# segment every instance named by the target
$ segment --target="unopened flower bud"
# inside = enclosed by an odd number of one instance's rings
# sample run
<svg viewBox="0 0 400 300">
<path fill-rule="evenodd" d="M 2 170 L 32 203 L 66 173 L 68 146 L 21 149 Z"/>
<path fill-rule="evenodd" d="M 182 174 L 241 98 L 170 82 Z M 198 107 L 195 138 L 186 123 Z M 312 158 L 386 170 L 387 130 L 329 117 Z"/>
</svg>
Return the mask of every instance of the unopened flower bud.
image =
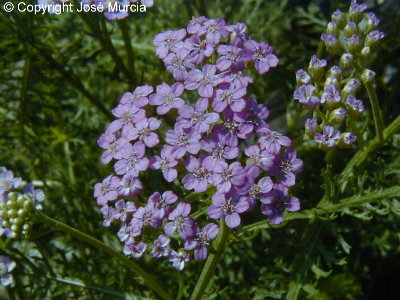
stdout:
<svg viewBox="0 0 400 300">
<path fill-rule="evenodd" d="M 25 217 L 27 215 L 27 211 L 23 209 L 19 209 L 17 213 L 18 217 Z"/>
<path fill-rule="evenodd" d="M 347 114 L 346 110 L 343 108 L 340 108 L 333 110 L 330 116 L 329 121 L 335 123 L 341 123 L 345 118 Z"/>
<path fill-rule="evenodd" d="M 8 209 L 7 214 L 7 215 L 9 218 L 13 218 L 17 216 L 17 211 L 14 209 Z"/>
<path fill-rule="evenodd" d="M 313 138 L 315 133 L 319 131 L 319 128 L 317 118 L 310 118 L 306 120 L 305 125 L 305 133 L 311 138 Z"/>
<path fill-rule="evenodd" d="M 340 68 L 341 67 L 336 66 L 332 66 L 329 70 L 327 74 L 328 77 L 334 77 L 336 78 L 340 77 L 340 76 L 342 72 Z"/>
<path fill-rule="evenodd" d="M 13 231 L 10 233 L 10 238 L 15 239 L 18 237 L 18 233 Z"/>
<path fill-rule="evenodd" d="M 16 224 L 12 224 L 14 225 L 10 225 L 12 226 L 10 227 L 11 231 L 15 232 L 19 232 L 20 231 L 20 227 Z"/>
<path fill-rule="evenodd" d="M 356 99 L 354 95 L 349 95 L 346 99 L 346 107 L 348 112 L 350 116 L 354 117 L 358 117 L 359 116 L 364 112 L 365 108 L 362 100 L 360 100 Z"/>
<path fill-rule="evenodd" d="M 340 93 L 336 88 L 334 85 L 330 85 L 326 86 L 323 93 L 321 97 L 321 103 L 325 104 L 330 109 L 336 108 L 339 104 L 341 102 L 341 98 Z"/>
<path fill-rule="evenodd" d="M 332 15 L 332 19 L 336 24 L 338 28 L 342 30 L 346 25 L 346 16 L 343 12 L 338 9 L 334 11 Z"/>
<path fill-rule="evenodd" d="M 15 217 L 16 218 L 10 218 L 9 220 L 10 224 L 16 224 L 20 223 L 20 219 Z"/>
<path fill-rule="evenodd" d="M 350 79 L 346 84 L 342 90 L 342 97 L 343 99 L 347 98 L 347 96 L 351 94 L 354 95 L 356 91 L 357 91 L 360 86 L 360 82 L 356 79 Z"/>
<path fill-rule="evenodd" d="M 321 36 L 321 40 L 323 40 L 327 49 L 328 52 L 333 53 L 338 53 L 342 52 L 342 49 L 340 44 L 335 34 L 331 33 L 330 34 L 322 33 Z"/>
<path fill-rule="evenodd" d="M 13 201 L 15 202 L 17 199 L 18 195 L 14 192 L 10 192 L 8 195 L 8 200 L 10 201 L 8 202 Z"/>
<path fill-rule="evenodd" d="M 356 53 L 360 51 L 362 46 L 360 42 L 360 39 L 358 34 L 354 34 L 354 35 L 347 39 L 347 50 L 352 53 Z"/>
<path fill-rule="evenodd" d="M 348 133 L 342 133 L 338 141 L 338 146 L 343 148 L 347 148 L 349 147 L 357 141 L 357 136 L 354 134 L 350 132 L 346 132 Z"/>
<path fill-rule="evenodd" d="M 29 200 L 25 202 L 23 206 L 23 208 L 29 210 L 33 208 L 34 204 L 32 201 Z"/>
<path fill-rule="evenodd" d="M 324 87 L 327 87 L 329 85 L 334 85 L 337 89 L 339 86 L 339 82 L 337 78 L 335 77 L 328 77 L 325 82 L 324 85 Z"/>
<path fill-rule="evenodd" d="M 326 33 L 329 34 L 333 34 L 337 36 L 338 36 L 340 32 L 336 22 L 334 21 L 332 21 L 327 24 Z"/>
<path fill-rule="evenodd" d="M 357 25 L 353 22 L 349 22 L 344 29 L 344 34 L 346 38 L 349 38 L 353 36 L 353 35 L 358 33 Z"/>
<path fill-rule="evenodd" d="M 302 69 L 300 69 L 296 71 L 296 82 L 299 86 L 304 84 L 308 84 L 310 82 L 311 78 L 311 76 L 306 72 Z"/>
<path fill-rule="evenodd" d="M 26 201 L 26 197 L 25 199 L 24 195 L 19 195 L 18 198 L 17 202 L 19 206 L 23 206 L 23 205 Z"/>
<path fill-rule="evenodd" d="M 370 47 L 363 47 L 361 51 L 361 57 L 364 59 L 368 59 L 370 58 L 371 50 L 370 52 Z"/>
<path fill-rule="evenodd" d="M 9 219 L 3 219 L 2 227 L 5 228 L 12 226 L 11 225 L 9 221 Z"/>
<path fill-rule="evenodd" d="M 357 0 L 352 0 L 349 11 L 349 14 L 350 20 L 356 23 L 359 23 L 362 19 L 364 10 L 367 9 L 367 5 L 365 3 L 361 4 L 359 4 L 358 5 Z"/>
<path fill-rule="evenodd" d="M 315 81 L 318 82 L 322 80 L 324 76 L 324 68 L 327 64 L 327 61 L 322 59 L 318 59 L 316 55 L 313 55 L 310 61 L 309 68 L 309 72 Z"/>
<path fill-rule="evenodd" d="M 372 30 L 376 30 L 380 22 L 380 21 L 373 12 L 370 12 L 365 15 L 364 32 L 366 34 L 370 33 Z"/>
<path fill-rule="evenodd" d="M 350 53 L 343 53 L 340 59 L 340 66 L 344 68 L 346 68 L 352 65 L 353 63 L 353 55 Z"/>
<path fill-rule="evenodd" d="M 383 32 L 376 30 L 372 31 L 366 36 L 365 42 L 365 46 L 369 47 L 373 47 L 377 45 L 380 39 L 381 39 L 385 36 Z"/>
<path fill-rule="evenodd" d="M 361 76 L 361 80 L 365 83 L 368 83 L 374 80 L 375 76 L 375 72 L 371 70 L 367 69 L 365 69 L 362 74 Z"/>
</svg>

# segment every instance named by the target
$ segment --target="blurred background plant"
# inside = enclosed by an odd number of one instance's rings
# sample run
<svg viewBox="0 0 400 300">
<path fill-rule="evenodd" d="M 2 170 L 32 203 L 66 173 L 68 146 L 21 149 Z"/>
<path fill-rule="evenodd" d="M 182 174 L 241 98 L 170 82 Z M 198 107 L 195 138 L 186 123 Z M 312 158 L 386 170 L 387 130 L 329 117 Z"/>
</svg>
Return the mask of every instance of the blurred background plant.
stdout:
<svg viewBox="0 0 400 300">
<path fill-rule="evenodd" d="M 361 120 L 364 130 L 361 139 L 366 146 L 363 158 L 339 175 L 358 149 L 334 149 L 326 153 L 307 144 L 301 145 L 303 135 L 304 109 L 292 99 L 296 87 L 295 71 L 308 65 L 309 59 L 314 53 L 325 54 L 324 45 L 319 38 L 335 9 L 347 10 L 349 1 L 229 0 L 208 1 L 200 0 L 157 0 L 154 7 L 143 13 L 130 14 L 128 18 L 116 21 L 106 20 L 102 14 L 67 13 L 59 15 L 36 15 L 16 12 L 0 14 L 0 166 L 5 166 L 46 192 L 45 212 L 56 219 L 73 226 L 103 241 L 118 251 L 122 250 L 114 231 L 101 227 L 102 217 L 93 195 L 93 184 L 110 173 L 99 161 L 102 150 L 97 146 L 97 139 L 110 119 L 110 112 L 124 92 L 133 90 L 136 85 L 147 84 L 154 85 L 167 76 L 162 63 L 156 57 L 152 39 L 159 32 L 184 27 L 192 16 L 205 15 L 211 18 L 225 18 L 228 23 L 245 22 L 252 38 L 270 43 L 281 60 L 279 66 L 266 76 L 258 76 L 250 92 L 271 110 L 269 119 L 274 129 L 284 132 L 294 140 L 305 167 L 294 194 L 302 200 L 303 209 L 314 208 L 322 198 L 335 204 L 341 199 L 398 185 L 400 177 L 400 136 L 398 132 L 381 144 L 367 145 L 375 136 L 372 112 L 369 105 Z M 239 232 L 231 239 L 205 299 L 399 299 L 400 247 L 399 197 L 391 197 L 378 202 L 343 210 L 339 213 L 324 215 L 325 221 L 296 220 L 275 228 Z M 69 236 L 43 225 L 35 224 L 28 239 L 15 241 L 0 237 L 0 254 L 8 257 L 17 264 L 12 273 L 16 285 L 2 288 L 0 293 L 12 299 L 104 299 L 115 298 L 140 299 L 154 296 L 134 273 L 112 257 Z M 400 35 L 400 3 L 395 0 L 379 0 L 366 2 L 382 21 L 380 28 L 386 35 L 369 68 L 376 72 L 377 92 L 385 125 L 389 125 L 400 113 Z M 182 273 L 170 268 L 169 263 L 159 263 L 146 258 L 137 263 L 149 272 L 155 273 L 165 289 L 178 299 L 188 298 L 202 268 L 203 262 L 194 263 Z M 243 219 L 245 224 L 263 220 L 262 215 Z"/>
</svg>

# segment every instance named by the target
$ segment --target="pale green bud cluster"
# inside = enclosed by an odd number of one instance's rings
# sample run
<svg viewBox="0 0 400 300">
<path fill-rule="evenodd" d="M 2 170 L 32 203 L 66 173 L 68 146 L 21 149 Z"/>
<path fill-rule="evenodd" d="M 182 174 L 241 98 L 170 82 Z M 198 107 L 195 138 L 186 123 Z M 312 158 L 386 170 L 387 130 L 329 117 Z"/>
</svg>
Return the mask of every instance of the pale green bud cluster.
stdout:
<svg viewBox="0 0 400 300">
<path fill-rule="evenodd" d="M 0 202 L 0 217 L 2 221 L 1 227 L 6 230 L 7 228 L 9 237 L 14 238 L 18 238 L 21 234 L 26 235 L 30 230 L 29 218 L 34 208 L 34 204 L 33 200 L 29 194 L 20 194 L 16 192 L 10 192 L 8 195 L 8 201 L 4 202 Z"/>
</svg>

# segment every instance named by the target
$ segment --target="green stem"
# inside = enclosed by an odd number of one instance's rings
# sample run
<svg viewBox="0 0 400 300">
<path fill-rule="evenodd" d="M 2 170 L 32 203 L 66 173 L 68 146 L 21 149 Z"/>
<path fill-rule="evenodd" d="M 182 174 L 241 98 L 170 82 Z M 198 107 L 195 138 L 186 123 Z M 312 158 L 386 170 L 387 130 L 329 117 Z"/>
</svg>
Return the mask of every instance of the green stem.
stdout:
<svg viewBox="0 0 400 300">
<path fill-rule="evenodd" d="M 133 47 L 132 47 L 130 34 L 129 33 L 130 29 L 128 24 L 127 23 L 124 19 L 117 22 L 120 28 L 123 40 L 124 40 L 125 47 L 127 55 L 127 61 L 128 67 L 131 73 L 134 74 L 135 68 L 135 63 Z"/>
<path fill-rule="evenodd" d="M 214 244 L 215 249 L 215 253 L 210 253 L 208 258 L 204 265 L 202 272 L 190 298 L 190 300 L 200 300 L 204 294 L 210 282 L 215 271 L 217 265 L 225 249 L 230 232 L 230 229 L 226 226 L 224 218 L 220 220 L 220 231 L 217 239 Z"/>
<path fill-rule="evenodd" d="M 383 191 L 377 190 L 363 196 L 354 196 L 346 198 L 340 200 L 338 204 L 332 205 L 330 204 L 317 208 L 310 209 L 299 212 L 293 213 L 288 214 L 285 218 L 285 222 L 302 219 L 311 219 L 328 214 L 340 212 L 345 208 L 353 207 L 368 202 L 372 202 L 387 197 L 398 196 L 400 193 L 400 186 L 394 186 L 390 188 Z M 244 227 L 238 231 L 238 235 L 242 234 L 256 230 L 269 228 L 274 227 L 265 221 L 260 221 Z"/>
<path fill-rule="evenodd" d="M 381 140 L 377 137 L 372 140 L 362 149 L 356 153 L 353 157 L 348 163 L 343 171 L 342 170 L 341 176 L 342 178 L 348 176 L 351 172 L 353 168 L 361 165 L 368 157 L 369 153 L 370 153 L 376 150 L 386 141 L 392 137 L 395 133 L 400 131 L 400 115 L 383 131 L 383 139 Z"/>
<path fill-rule="evenodd" d="M 131 260 L 121 253 L 116 251 L 102 242 L 92 237 L 87 234 L 80 231 L 61 222 L 50 217 L 40 212 L 36 212 L 38 220 L 50 226 L 69 234 L 74 237 L 95 247 L 109 254 L 124 264 L 128 266 L 139 276 L 144 280 L 147 286 L 161 297 L 163 299 L 170 300 L 174 299 L 159 285 L 158 285 L 151 275 L 146 272 L 139 266 Z"/>
<path fill-rule="evenodd" d="M 373 86 L 372 82 L 368 82 L 370 83 L 364 83 L 365 86 L 369 97 L 373 112 L 373 115 L 375 123 L 376 134 L 380 142 L 383 142 L 383 130 L 384 126 L 382 118 L 381 110 L 380 109 L 378 100 L 375 89 Z"/>
<path fill-rule="evenodd" d="M 107 29 L 104 16 L 100 16 L 100 20 L 101 28 L 98 23 L 98 22 L 90 18 L 90 16 L 86 13 L 80 13 L 79 15 L 82 19 L 86 25 L 91 30 L 94 35 L 99 41 L 102 46 L 109 54 L 112 58 L 114 62 L 122 73 L 130 79 L 133 78 L 131 74 L 124 64 L 121 58 L 115 48 L 112 42 Z"/>
<path fill-rule="evenodd" d="M 104 16 L 101 16 L 100 21 L 100 23 L 102 31 L 103 41 L 103 45 L 108 51 L 112 57 L 114 61 L 123 73 L 128 79 L 133 80 L 133 76 L 123 62 L 121 58 L 118 54 L 113 44 L 108 30 L 106 25 L 105 18 Z"/>
</svg>

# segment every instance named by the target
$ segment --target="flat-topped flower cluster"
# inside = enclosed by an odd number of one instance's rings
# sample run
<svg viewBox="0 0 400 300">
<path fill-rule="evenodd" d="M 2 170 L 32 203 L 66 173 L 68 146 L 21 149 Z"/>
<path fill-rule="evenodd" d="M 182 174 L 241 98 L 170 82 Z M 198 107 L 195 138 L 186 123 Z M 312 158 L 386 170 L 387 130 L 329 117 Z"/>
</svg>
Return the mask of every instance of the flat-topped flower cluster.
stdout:
<svg viewBox="0 0 400 300">
<path fill-rule="evenodd" d="M 293 98 L 308 109 L 314 111 L 313 117 L 306 120 L 305 128 L 307 136 L 317 142 L 322 149 L 329 149 L 337 146 L 345 148 L 351 146 L 357 139 L 357 134 L 346 131 L 354 127 L 354 120 L 362 115 L 365 109 L 363 101 L 356 98 L 356 93 L 360 90 L 361 82 L 368 83 L 374 79 L 375 75 L 373 71 L 364 68 L 374 48 L 385 35 L 381 32 L 376 30 L 380 20 L 372 12 L 364 13 L 367 8 L 367 4 L 358 4 L 356 0 L 352 0 L 348 14 L 337 10 L 333 13 L 331 22 L 328 23 L 326 33 L 321 34 L 321 39 L 325 42 L 326 50 L 333 55 L 340 55 L 339 65 L 334 65 L 327 71 L 328 61 L 324 59 L 319 59 L 314 55 L 311 59 L 307 72 L 301 69 L 296 72 L 296 80 L 298 88 L 294 93 Z"/>
<path fill-rule="evenodd" d="M 206 258 L 210 241 L 218 235 L 220 226 L 208 221 L 222 219 L 230 229 L 241 225 L 241 213 L 252 211 L 259 202 L 262 212 L 272 224 L 282 223 L 284 210 L 295 211 L 300 209 L 299 199 L 289 196 L 289 188 L 295 184 L 295 174 L 302 171 L 302 161 L 297 158 L 289 138 L 271 129 L 266 122 L 269 112 L 266 107 L 247 95 L 248 85 L 254 82 L 248 71 L 253 69 L 262 74 L 277 66 L 278 60 L 269 44 L 252 40 L 247 36 L 245 24 L 227 25 L 223 19 L 208 19 L 204 17 L 192 18 L 187 28 L 160 33 L 154 39 L 158 56 L 175 79 L 173 83 L 164 82 L 154 88 L 148 85 L 138 87 L 132 92 L 126 92 L 112 112 L 116 118 L 99 138 L 98 145 L 105 150 L 100 161 L 106 164 L 114 160 L 114 173 L 95 185 L 95 196 L 104 216 L 104 226 L 120 222 L 119 239 L 125 244 L 124 254 L 140 258 L 148 247 L 153 257 L 167 257 L 177 269 L 182 270 L 193 250 L 195 259 L 202 260 Z M 159 170 L 168 185 L 166 190 L 152 191 L 146 189 L 141 178 L 148 169 Z M 183 190 L 192 191 L 190 195 L 181 195 Z"/>
</svg>

